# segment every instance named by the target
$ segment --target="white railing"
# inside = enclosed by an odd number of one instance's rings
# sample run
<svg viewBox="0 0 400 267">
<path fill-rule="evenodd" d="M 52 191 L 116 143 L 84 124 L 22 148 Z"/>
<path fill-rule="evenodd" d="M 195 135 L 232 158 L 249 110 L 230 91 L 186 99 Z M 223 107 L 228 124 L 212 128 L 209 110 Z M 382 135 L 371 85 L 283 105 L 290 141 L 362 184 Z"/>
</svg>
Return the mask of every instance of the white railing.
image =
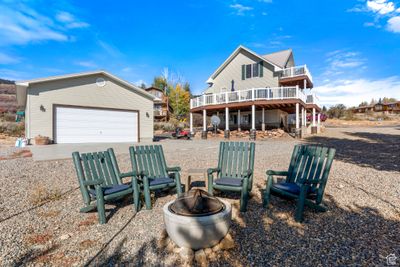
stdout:
<svg viewBox="0 0 400 267">
<path fill-rule="evenodd" d="M 297 87 L 286 87 L 264 88 L 255 88 L 230 92 L 226 92 L 211 94 L 204 95 L 191 99 L 190 108 L 194 108 L 207 105 L 228 104 L 226 103 L 242 102 L 260 100 L 274 100 L 295 99 L 299 99 L 306 103 L 307 97 L 305 93 L 300 89 L 296 86 Z"/>
<path fill-rule="evenodd" d="M 307 96 L 306 103 L 309 104 L 314 104 L 318 106 L 319 106 L 319 100 L 318 96 L 314 93 L 309 93 L 311 94 L 307 94 Z"/>
<path fill-rule="evenodd" d="M 284 69 L 281 72 L 281 78 L 286 78 L 300 76 L 307 75 L 311 81 L 312 83 L 312 76 L 306 65 L 301 65 L 303 66 L 297 66 Z"/>
</svg>

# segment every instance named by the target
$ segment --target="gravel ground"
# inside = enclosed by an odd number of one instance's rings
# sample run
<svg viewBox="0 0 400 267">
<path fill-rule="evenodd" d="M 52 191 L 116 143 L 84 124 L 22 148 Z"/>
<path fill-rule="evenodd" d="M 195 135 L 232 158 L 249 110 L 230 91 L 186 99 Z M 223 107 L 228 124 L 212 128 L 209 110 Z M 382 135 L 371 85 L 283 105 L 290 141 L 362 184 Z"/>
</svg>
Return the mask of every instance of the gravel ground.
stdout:
<svg viewBox="0 0 400 267">
<path fill-rule="evenodd" d="M 304 224 L 298 224 L 293 219 L 295 203 L 273 197 L 270 209 L 266 210 L 261 207 L 260 189 L 265 187 L 264 173 L 266 169 L 286 170 L 292 150 L 297 141 L 273 139 L 265 141 L 258 141 L 256 145 L 255 184 L 247 213 L 238 213 L 239 196 L 227 198 L 233 205 L 234 220 L 230 232 L 236 241 L 236 247 L 231 250 L 218 252 L 217 257 L 209 260 L 209 264 L 215 266 L 267 266 L 272 265 L 331 266 L 338 265 L 373 266 L 386 265 L 386 256 L 393 253 L 400 258 L 400 184 L 399 149 L 400 128 L 329 128 L 324 134 L 307 139 L 302 142 L 328 144 L 337 148 L 337 154 L 326 189 L 325 201 L 330 211 L 320 214 L 306 208 Z M 116 263 L 149 266 L 155 265 L 174 266 L 182 264 L 178 256 L 159 247 L 159 241 L 163 231 L 162 206 L 175 196 L 165 194 L 158 198 L 152 211 L 143 210 L 135 215 L 129 198 L 115 206 L 108 206 L 108 223 L 104 225 L 97 224 L 97 212 L 82 214 L 78 212 L 82 204 L 76 176 L 71 160 L 35 162 L 31 159 L 14 159 L 0 162 L 0 266 L 31 265 L 112 265 Z M 162 142 L 169 166 L 182 166 L 182 176 L 191 168 L 215 167 L 217 161 L 218 141 L 214 140 L 181 141 L 177 140 L 166 140 Z M 122 170 L 129 171 L 129 158 L 126 153 L 117 156 Z"/>
</svg>

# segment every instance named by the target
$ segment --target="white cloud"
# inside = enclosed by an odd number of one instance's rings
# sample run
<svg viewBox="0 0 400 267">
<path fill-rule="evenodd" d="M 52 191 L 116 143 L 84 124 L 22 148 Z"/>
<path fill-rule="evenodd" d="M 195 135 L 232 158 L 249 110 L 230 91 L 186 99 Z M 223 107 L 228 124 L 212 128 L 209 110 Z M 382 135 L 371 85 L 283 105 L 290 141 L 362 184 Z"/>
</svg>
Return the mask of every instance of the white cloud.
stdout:
<svg viewBox="0 0 400 267">
<path fill-rule="evenodd" d="M 325 72 L 321 75 L 324 77 L 328 77 L 340 75 L 347 71 L 352 70 L 355 74 L 356 69 L 358 73 L 366 68 L 365 64 L 366 60 L 363 58 L 359 52 L 342 50 L 336 50 L 326 54 L 327 59 L 326 60 L 327 66 Z"/>
<path fill-rule="evenodd" d="M 20 62 L 20 58 L 14 56 L 8 55 L 4 53 L 0 52 L 0 64 L 14 64 Z"/>
<path fill-rule="evenodd" d="M 264 16 L 268 15 L 267 14 L 267 12 L 262 12 L 261 14 Z"/>
<path fill-rule="evenodd" d="M 393 17 L 388 20 L 387 29 L 392 32 L 396 33 L 400 33 L 400 16 L 397 16 Z"/>
<path fill-rule="evenodd" d="M 230 7 L 235 10 L 235 14 L 241 16 L 245 15 L 246 12 L 249 11 L 253 10 L 253 7 L 247 6 L 245 6 L 241 4 L 231 4 Z"/>
<path fill-rule="evenodd" d="M 90 68 L 97 68 L 97 64 L 91 61 L 77 61 L 79 62 L 75 62 L 75 64 L 83 67 Z"/>
<path fill-rule="evenodd" d="M 400 99 L 400 76 L 394 76 L 377 80 L 365 79 L 344 80 L 340 80 L 329 82 L 314 88 L 320 100 L 323 105 L 332 105 L 341 103 L 347 106 L 356 106 L 363 101 L 369 101 L 373 98 L 377 99 L 385 97 L 392 97 Z"/>
<path fill-rule="evenodd" d="M 80 21 L 75 18 L 75 16 L 68 12 L 62 11 L 61 11 L 57 13 L 56 18 L 59 22 L 63 23 L 65 27 L 70 29 L 79 28 L 84 28 L 89 27 L 89 24 L 85 22 Z"/>
<path fill-rule="evenodd" d="M 0 5 L 1 12 L 0 15 L 0 45 L 26 44 L 32 42 L 36 42 L 49 40 L 60 41 L 68 41 L 68 36 L 66 35 L 55 26 L 53 20 L 48 17 L 39 14 L 33 9 L 23 6 L 16 6 L 12 9 L 5 5 Z"/>
<path fill-rule="evenodd" d="M 97 41 L 97 42 L 101 48 L 105 50 L 105 52 L 109 54 L 110 56 L 114 57 L 118 57 L 122 56 L 122 53 L 114 46 L 110 44 L 100 40 Z"/>
<path fill-rule="evenodd" d="M 367 1 L 367 8 L 372 11 L 380 14 L 383 15 L 393 12 L 395 9 L 395 7 L 393 2 L 389 2 L 386 0 L 369 0 L 371 1 Z"/>
</svg>

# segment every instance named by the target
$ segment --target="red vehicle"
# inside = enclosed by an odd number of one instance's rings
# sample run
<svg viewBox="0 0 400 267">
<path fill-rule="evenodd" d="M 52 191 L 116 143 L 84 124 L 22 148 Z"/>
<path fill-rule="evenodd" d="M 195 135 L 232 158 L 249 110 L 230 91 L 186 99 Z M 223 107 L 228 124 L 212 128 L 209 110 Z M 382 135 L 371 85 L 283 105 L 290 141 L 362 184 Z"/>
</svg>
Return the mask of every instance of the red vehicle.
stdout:
<svg viewBox="0 0 400 267">
<path fill-rule="evenodd" d="M 189 140 L 191 136 L 190 137 L 190 132 L 186 130 L 182 130 L 181 128 L 176 128 L 175 132 L 172 133 L 172 137 L 178 139 L 185 139 Z"/>
<path fill-rule="evenodd" d="M 320 118 L 322 122 L 326 121 L 327 117 L 327 115 L 322 113 L 320 114 Z M 307 117 L 307 121 L 312 121 L 312 114 L 308 114 Z M 315 121 L 318 121 L 318 116 L 316 113 L 315 117 Z"/>
</svg>

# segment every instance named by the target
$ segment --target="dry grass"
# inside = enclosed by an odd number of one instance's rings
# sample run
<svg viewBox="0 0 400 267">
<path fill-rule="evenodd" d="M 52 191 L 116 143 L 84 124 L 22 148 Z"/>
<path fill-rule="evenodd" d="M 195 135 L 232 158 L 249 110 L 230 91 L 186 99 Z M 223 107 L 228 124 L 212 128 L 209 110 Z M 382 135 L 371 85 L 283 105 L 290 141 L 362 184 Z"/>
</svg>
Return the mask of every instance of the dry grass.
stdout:
<svg viewBox="0 0 400 267">
<path fill-rule="evenodd" d="M 62 195 L 60 190 L 58 189 L 50 190 L 46 187 L 43 185 L 36 185 L 30 193 L 30 198 L 29 200 L 31 204 L 35 205 L 39 205 L 49 201 L 53 201 L 60 200 Z"/>
<path fill-rule="evenodd" d="M 89 216 L 84 220 L 80 222 L 79 221 L 78 227 L 84 227 L 96 224 L 98 223 L 98 220 L 96 215 L 93 214 Z"/>
<path fill-rule="evenodd" d="M 28 149 L 24 149 L 17 151 L 11 154 L 12 155 L 2 156 L 1 155 L 0 160 L 6 160 L 18 158 L 23 158 L 32 157 L 32 154 L 30 150 Z"/>
<path fill-rule="evenodd" d="M 79 244 L 80 249 L 88 249 L 96 245 L 98 242 L 97 240 L 93 240 L 87 239 L 88 240 L 84 240 L 81 242 Z"/>
<path fill-rule="evenodd" d="M 25 242 L 29 245 L 36 245 L 40 244 L 41 245 L 45 244 L 53 238 L 53 235 L 49 233 L 45 233 L 39 234 L 35 233 L 30 235 L 25 238 Z"/>
<path fill-rule="evenodd" d="M 53 218 L 58 216 L 61 212 L 60 210 L 54 210 L 52 211 L 46 211 L 38 213 L 38 216 L 44 218 Z"/>
</svg>

